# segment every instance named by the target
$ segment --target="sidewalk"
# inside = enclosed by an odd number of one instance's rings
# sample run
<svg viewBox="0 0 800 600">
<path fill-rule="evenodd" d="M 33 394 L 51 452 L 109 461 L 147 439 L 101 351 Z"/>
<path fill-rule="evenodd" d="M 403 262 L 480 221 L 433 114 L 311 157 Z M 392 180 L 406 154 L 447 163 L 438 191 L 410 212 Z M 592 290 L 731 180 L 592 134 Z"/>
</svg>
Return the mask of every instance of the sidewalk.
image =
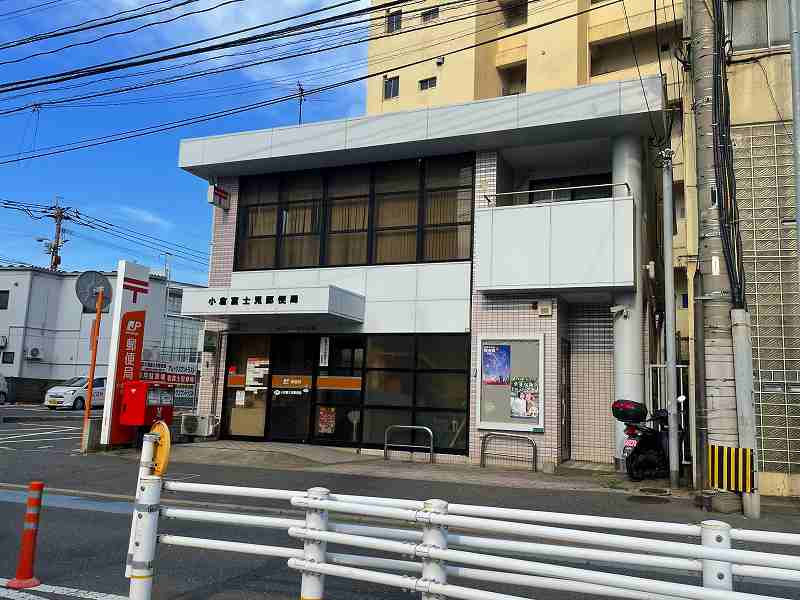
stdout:
<svg viewBox="0 0 800 600">
<path fill-rule="evenodd" d="M 652 480 L 637 483 L 628 481 L 626 476 L 614 472 L 612 465 L 568 463 L 555 474 L 532 472 L 522 463 L 519 468 L 492 466 L 485 468 L 470 464 L 431 464 L 421 461 L 426 457 L 419 453 L 414 461 L 394 459 L 386 461 L 381 454 L 359 454 L 354 449 L 296 444 L 223 440 L 173 445 L 169 462 L 175 463 L 241 467 L 374 477 L 401 480 L 422 480 L 432 482 L 524 489 L 622 493 L 649 496 L 653 502 L 660 496 L 688 499 L 691 495 L 685 490 L 669 490 L 669 482 L 665 480 Z M 119 456 L 135 459 L 137 454 L 130 450 L 116 451 Z"/>
</svg>

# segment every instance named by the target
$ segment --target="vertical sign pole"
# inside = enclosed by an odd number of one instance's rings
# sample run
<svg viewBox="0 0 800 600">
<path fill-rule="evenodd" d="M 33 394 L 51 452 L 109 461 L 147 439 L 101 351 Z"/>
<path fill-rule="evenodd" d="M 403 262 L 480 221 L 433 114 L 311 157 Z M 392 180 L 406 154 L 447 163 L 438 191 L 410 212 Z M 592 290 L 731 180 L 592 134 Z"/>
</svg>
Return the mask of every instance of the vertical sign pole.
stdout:
<svg viewBox="0 0 800 600">
<path fill-rule="evenodd" d="M 89 451 L 89 422 L 94 389 L 94 378 L 96 367 L 97 350 L 100 325 L 104 300 L 104 288 L 100 287 L 96 300 L 96 312 L 93 324 L 90 338 L 91 354 L 88 377 L 87 398 L 85 402 L 84 413 L 82 441 L 82 452 L 85 453 Z"/>
</svg>

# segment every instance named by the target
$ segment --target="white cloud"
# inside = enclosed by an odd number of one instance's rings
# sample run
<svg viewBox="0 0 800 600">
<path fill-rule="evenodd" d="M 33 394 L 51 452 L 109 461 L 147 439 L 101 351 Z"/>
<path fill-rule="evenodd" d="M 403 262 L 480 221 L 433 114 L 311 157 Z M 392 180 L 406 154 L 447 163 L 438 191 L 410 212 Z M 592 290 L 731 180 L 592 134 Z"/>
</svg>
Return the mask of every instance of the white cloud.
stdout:
<svg viewBox="0 0 800 600">
<path fill-rule="evenodd" d="M 122 205 L 118 208 L 119 212 L 129 218 L 144 224 L 147 225 L 154 225 L 164 230 L 170 229 L 174 226 L 172 222 L 167 220 L 153 212 L 146 209 Z"/>
</svg>

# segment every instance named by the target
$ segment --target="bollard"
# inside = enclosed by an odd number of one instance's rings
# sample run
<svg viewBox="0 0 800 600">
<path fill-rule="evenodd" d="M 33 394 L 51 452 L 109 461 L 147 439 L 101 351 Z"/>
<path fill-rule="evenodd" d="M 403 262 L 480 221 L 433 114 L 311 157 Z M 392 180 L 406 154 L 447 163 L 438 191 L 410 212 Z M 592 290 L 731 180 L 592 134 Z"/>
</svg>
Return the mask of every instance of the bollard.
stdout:
<svg viewBox="0 0 800 600">
<path fill-rule="evenodd" d="M 138 499 L 134 507 L 133 530 L 132 534 L 133 542 L 133 550 L 128 555 L 126 563 L 126 572 L 129 572 L 130 585 L 129 600 L 150 600 L 152 592 L 154 564 L 158 525 L 162 479 L 157 476 L 146 476 L 141 478 L 138 490 Z"/>
<path fill-rule="evenodd" d="M 422 546 L 444 550 L 448 549 L 447 530 L 446 526 L 425 522 L 423 528 Z M 423 556 L 422 563 L 422 581 L 426 583 L 447 584 L 446 568 L 443 561 Z M 423 513 L 448 514 L 448 503 L 442 500 L 432 499 L 424 502 Z M 422 600 L 439 600 L 442 596 L 424 591 L 421 596 Z"/>
<path fill-rule="evenodd" d="M 153 474 L 153 461 L 155 453 L 155 446 L 159 439 L 158 435 L 149 433 L 144 435 L 142 448 L 140 458 L 140 465 L 137 478 L 135 497 L 135 502 L 139 503 L 141 495 L 141 482 L 143 478 Z M 132 522 L 131 531 L 129 542 L 128 555 L 133 554 L 133 535 L 135 522 Z M 130 567 L 126 565 L 125 577 L 130 579 L 131 571 Z M 134 513 L 133 518 L 136 518 Z"/>
<path fill-rule="evenodd" d="M 702 560 L 702 567 L 703 587 L 731 591 L 733 590 L 732 573 L 731 563 L 711 560 Z M 703 546 L 713 548 L 731 549 L 730 525 L 721 521 L 709 520 L 701 522 L 701 542 Z"/>
<path fill-rule="evenodd" d="M 301 600 L 322 600 L 324 593 L 324 575 L 303 571 L 301 578 Z M 315 540 L 304 540 L 304 559 L 311 562 L 320 563 L 326 563 L 326 543 Z M 328 511 L 309 508 L 306 512 L 306 528 L 310 530 L 326 531 L 328 527 Z M 308 489 L 308 498 L 315 500 L 328 500 L 329 490 L 321 487 L 316 487 Z"/>
<path fill-rule="evenodd" d="M 40 480 L 29 483 L 29 488 L 19 557 L 15 577 L 6 583 L 6 587 L 10 589 L 27 589 L 40 585 L 40 581 L 34 577 L 34 566 L 38 528 L 44 485 Z"/>
</svg>

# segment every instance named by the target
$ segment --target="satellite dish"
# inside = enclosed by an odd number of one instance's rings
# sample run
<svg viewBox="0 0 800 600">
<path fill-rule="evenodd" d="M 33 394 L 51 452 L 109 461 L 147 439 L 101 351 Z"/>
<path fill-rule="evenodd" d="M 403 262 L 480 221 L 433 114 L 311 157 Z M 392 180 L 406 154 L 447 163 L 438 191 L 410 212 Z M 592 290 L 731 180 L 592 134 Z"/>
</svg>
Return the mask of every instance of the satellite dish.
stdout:
<svg viewBox="0 0 800 600">
<path fill-rule="evenodd" d="M 95 271 L 86 271 L 79 276 L 76 282 L 76 293 L 79 300 L 85 309 L 92 312 L 96 311 L 96 301 L 97 295 L 102 288 L 104 293 L 103 307 L 104 311 L 110 305 L 112 293 L 110 282 L 103 274 Z"/>
</svg>

